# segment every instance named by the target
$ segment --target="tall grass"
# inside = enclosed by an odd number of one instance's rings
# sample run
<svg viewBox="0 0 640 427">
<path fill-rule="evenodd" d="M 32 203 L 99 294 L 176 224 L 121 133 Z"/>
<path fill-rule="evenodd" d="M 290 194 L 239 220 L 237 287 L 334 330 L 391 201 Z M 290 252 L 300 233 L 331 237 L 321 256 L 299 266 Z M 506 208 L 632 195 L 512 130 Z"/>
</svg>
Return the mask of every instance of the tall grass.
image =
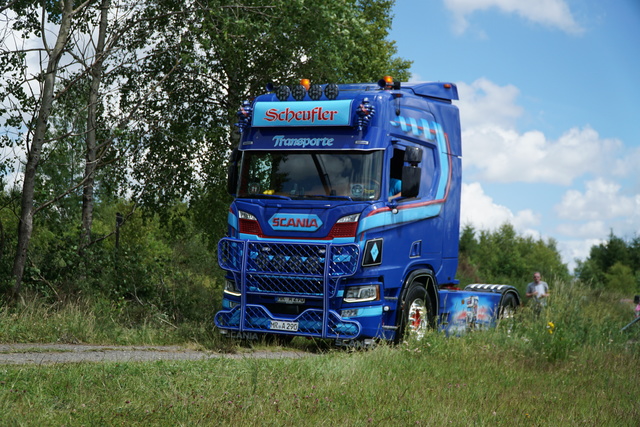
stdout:
<svg viewBox="0 0 640 427">
<path fill-rule="evenodd" d="M 507 334 L 498 334 L 498 339 L 512 341 L 509 345 L 533 359 L 544 359 L 551 362 L 566 359 L 578 352 L 586 349 L 602 351 L 619 351 L 629 346 L 637 351 L 640 328 L 625 334 L 621 332 L 621 328 L 633 319 L 633 308 L 618 295 L 586 288 L 578 282 L 566 282 L 558 281 L 552 284 L 552 293 L 547 307 L 538 314 L 526 307 L 513 319 L 509 319 L 500 326 L 507 329 Z"/>
<path fill-rule="evenodd" d="M 621 303 L 619 296 L 595 293 L 570 283 L 552 283 L 553 298 L 540 316 L 525 307 L 514 318 L 501 321 L 497 328 L 452 338 L 435 331 L 428 332 L 421 341 L 410 341 L 397 346 L 382 344 L 369 351 L 331 351 L 294 359 L 217 358 L 195 362 L 173 361 L 26 366 L 0 366 L 0 425 L 324 425 L 488 425 L 637 426 L 640 415 L 640 326 L 623 333 L 619 330 L 633 318 L 631 306 Z M 56 323 L 87 339 L 159 342 L 163 323 L 143 325 L 147 332 L 129 332 L 124 339 L 107 330 L 127 331 L 116 319 L 102 326 L 116 309 L 68 308 L 43 312 L 27 304 L 22 311 L 2 310 L 0 327 L 3 332 L 11 320 L 24 325 L 15 327 L 12 337 L 58 337 Z M 313 345 L 312 341 L 295 340 L 293 345 L 304 349 Z M 30 321 L 51 326 L 28 327 Z M 87 313 L 96 317 L 84 322 Z M 37 319 L 42 313 L 49 318 Z M 82 332 L 81 323 L 88 331 Z"/>
<path fill-rule="evenodd" d="M 205 348 L 219 348 L 223 345 L 214 331 L 210 322 L 187 322 L 175 323 L 165 314 L 151 306 L 142 306 L 137 302 L 123 300 L 116 302 L 98 298 L 78 298 L 72 301 L 51 303 L 39 296 L 32 294 L 23 297 L 17 304 L 0 306 L 0 342 L 37 343 L 80 343 L 126 345 L 145 345 L 198 344 Z"/>
</svg>

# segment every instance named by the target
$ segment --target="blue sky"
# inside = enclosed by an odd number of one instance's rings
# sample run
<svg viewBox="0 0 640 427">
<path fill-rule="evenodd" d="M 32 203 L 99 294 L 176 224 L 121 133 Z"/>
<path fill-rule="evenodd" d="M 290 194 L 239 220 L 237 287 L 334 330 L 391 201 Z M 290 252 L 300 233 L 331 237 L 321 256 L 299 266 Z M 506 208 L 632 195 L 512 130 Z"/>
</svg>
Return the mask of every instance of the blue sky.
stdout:
<svg viewBox="0 0 640 427">
<path fill-rule="evenodd" d="M 508 220 L 522 234 L 555 239 L 565 262 L 573 269 L 575 259 L 586 259 L 591 247 L 606 240 L 610 232 L 628 239 L 640 234 L 640 37 L 640 0 L 396 0 L 391 38 L 396 41 L 399 56 L 413 61 L 412 81 L 450 81 L 458 84 L 463 135 L 463 182 L 462 221 L 481 229 L 494 229 Z"/>
</svg>

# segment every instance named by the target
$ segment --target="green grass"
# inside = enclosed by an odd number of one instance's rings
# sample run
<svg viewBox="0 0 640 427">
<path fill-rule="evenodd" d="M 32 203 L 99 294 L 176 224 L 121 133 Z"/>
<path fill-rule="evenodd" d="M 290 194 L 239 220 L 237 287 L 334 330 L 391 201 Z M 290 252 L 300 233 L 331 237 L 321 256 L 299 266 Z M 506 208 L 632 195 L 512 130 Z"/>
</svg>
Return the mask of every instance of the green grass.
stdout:
<svg viewBox="0 0 640 427">
<path fill-rule="evenodd" d="M 636 426 L 640 411 L 638 404 L 640 358 L 629 352 L 584 352 L 555 363 L 530 359 L 515 349 L 502 349 L 463 338 L 440 344 L 393 347 L 384 346 L 365 352 L 336 352 L 292 360 L 222 359 L 194 362 L 178 362 L 75 364 L 44 366 L 0 366 L 0 411 L 5 425 L 190 425 L 205 424 L 228 425 L 460 425 L 586 425 Z"/>
<path fill-rule="evenodd" d="M 39 297 L 32 295 L 28 295 L 11 307 L 0 305 L 0 343 L 73 343 L 119 345 L 165 345 L 186 344 L 203 348 L 216 349 L 227 346 L 213 330 L 211 322 L 191 322 L 187 321 L 176 324 L 165 314 L 151 307 L 143 307 L 133 301 L 124 301 L 114 302 L 102 299 L 96 300 L 85 298 L 51 304 Z M 214 308 L 210 308 L 212 317 Z"/>
<path fill-rule="evenodd" d="M 633 318 L 632 309 L 617 296 L 598 294 L 570 284 L 553 283 L 554 294 L 549 306 L 539 317 L 525 308 L 513 319 L 504 320 L 494 329 L 455 338 L 431 331 L 420 342 L 412 341 L 395 347 L 383 344 L 370 351 L 325 351 L 297 359 L 215 359 L 183 362 L 171 361 L 120 363 L 0 366 L 0 412 L 2 425 L 323 425 L 488 425 L 637 426 L 640 412 L 640 326 L 621 334 L 620 329 Z M 86 333 L 78 326 L 75 335 L 99 340 L 91 343 L 132 344 L 137 338 L 148 344 L 177 343 L 194 343 L 190 335 L 160 322 L 149 321 L 133 328 L 114 318 L 112 324 L 104 324 L 109 310 L 76 307 L 81 315 L 68 308 L 52 310 L 42 320 L 28 310 L 43 310 L 28 304 L 22 309 L 5 309 L 0 314 L 0 335 L 16 321 L 14 336 L 39 337 L 38 342 L 58 336 L 54 325 L 42 325 L 56 322 L 71 330 L 82 316 L 93 315 Z M 315 342 L 297 338 L 291 346 L 301 349 L 317 349 Z M 221 348 L 222 343 L 215 336 L 208 341 L 208 348 Z M 121 331 L 129 338 L 109 341 Z M 204 337 L 192 327 L 192 337 Z M 29 328 L 29 320 L 41 325 Z M 162 330 L 173 337 L 162 338 Z"/>
</svg>

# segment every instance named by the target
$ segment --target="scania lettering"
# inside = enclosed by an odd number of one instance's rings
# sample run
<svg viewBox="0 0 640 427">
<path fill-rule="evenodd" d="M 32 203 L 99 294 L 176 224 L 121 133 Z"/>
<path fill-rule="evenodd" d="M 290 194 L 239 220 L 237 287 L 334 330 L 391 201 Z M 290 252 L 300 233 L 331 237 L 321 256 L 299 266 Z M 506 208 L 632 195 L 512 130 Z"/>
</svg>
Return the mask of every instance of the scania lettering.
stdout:
<svg viewBox="0 0 640 427">
<path fill-rule="evenodd" d="M 275 218 L 272 223 L 274 228 L 278 227 L 289 228 L 306 228 L 313 227 L 317 228 L 318 225 L 315 219 L 310 219 L 312 220 L 307 219 L 281 218 Z"/>
<path fill-rule="evenodd" d="M 243 104 L 238 113 L 241 141 L 231 157 L 229 171 L 229 192 L 235 197 L 228 212 L 228 235 L 219 242 L 218 262 L 226 272 L 222 309 L 214 315 L 217 328 L 232 337 L 273 335 L 284 339 L 298 336 L 331 339 L 338 345 L 366 345 L 377 339 L 399 342 L 409 335 L 422 336 L 427 328 L 437 328 L 451 335 L 489 327 L 520 305 L 520 296 L 514 287 L 506 285 L 474 284 L 461 289 L 456 278 L 460 225 L 461 137 L 456 85 L 451 83 L 399 83 L 388 77 L 375 84 L 269 86 L 266 94 Z"/>
</svg>

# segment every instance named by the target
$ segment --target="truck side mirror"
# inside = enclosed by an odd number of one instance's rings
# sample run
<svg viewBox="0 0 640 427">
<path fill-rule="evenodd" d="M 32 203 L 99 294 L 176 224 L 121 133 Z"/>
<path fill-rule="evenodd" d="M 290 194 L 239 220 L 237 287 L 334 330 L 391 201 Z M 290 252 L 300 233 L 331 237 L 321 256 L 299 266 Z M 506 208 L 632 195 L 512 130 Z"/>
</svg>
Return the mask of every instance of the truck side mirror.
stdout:
<svg viewBox="0 0 640 427">
<path fill-rule="evenodd" d="M 238 164 L 241 157 L 241 153 L 236 146 L 232 152 L 230 157 L 229 164 L 227 172 L 228 172 L 227 191 L 230 195 L 234 196 L 236 195 L 238 179 Z"/>
<path fill-rule="evenodd" d="M 405 152 L 404 161 L 410 165 L 408 166 L 403 166 L 402 175 L 402 198 L 408 198 L 416 197 L 419 195 L 421 176 L 421 168 L 417 166 L 422 160 L 423 150 L 419 147 L 407 147 Z"/>
<path fill-rule="evenodd" d="M 405 152 L 404 159 L 405 162 L 415 166 L 422 161 L 423 149 L 419 147 L 407 147 Z"/>
</svg>

